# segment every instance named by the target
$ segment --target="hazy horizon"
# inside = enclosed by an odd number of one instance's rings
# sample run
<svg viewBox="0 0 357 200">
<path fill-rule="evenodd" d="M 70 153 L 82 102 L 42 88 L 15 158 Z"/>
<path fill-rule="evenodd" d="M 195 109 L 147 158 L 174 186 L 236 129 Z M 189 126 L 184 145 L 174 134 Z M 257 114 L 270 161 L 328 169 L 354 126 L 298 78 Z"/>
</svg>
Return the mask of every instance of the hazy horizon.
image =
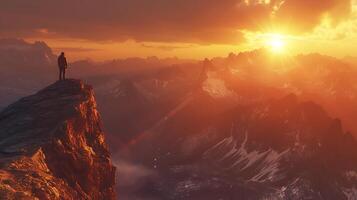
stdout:
<svg viewBox="0 0 357 200">
<path fill-rule="evenodd" d="M 236 54 L 251 52 L 258 51 L 265 51 L 269 55 L 269 48 L 265 46 L 266 47 L 254 48 L 245 50 L 226 52 L 220 54 L 209 56 L 203 56 L 198 58 L 194 57 L 181 57 L 173 55 L 163 56 L 161 57 L 154 54 L 149 54 L 146 56 L 137 56 L 133 55 L 131 56 L 123 57 L 112 55 L 114 57 L 110 57 L 102 59 L 87 57 L 75 57 L 69 53 L 75 49 L 61 48 L 54 48 L 49 45 L 45 40 L 28 40 L 21 38 L 0 38 L 0 40 L 15 40 L 24 41 L 29 44 L 34 44 L 37 42 L 43 43 L 47 45 L 55 55 L 59 55 L 61 52 L 65 52 L 69 62 L 73 62 L 82 61 L 86 60 L 96 62 L 107 62 L 115 60 L 121 60 L 137 58 L 142 59 L 158 58 L 159 59 L 174 59 L 190 61 L 195 61 L 193 62 L 201 61 L 207 58 L 209 59 L 220 58 L 224 58 L 230 55 L 231 53 Z M 320 52 L 316 52 L 312 51 L 313 52 L 302 52 L 294 54 L 289 54 L 289 56 L 285 55 L 275 54 L 271 54 L 271 56 L 280 59 L 285 59 L 288 57 L 293 57 L 301 55 L 317 54 L 325 56 L 333 57 L 339 59 L 346 59 L 350 58 L 355 60 L 357 57 L 350 55 L 339 56 L 326 54 Z M 6 47 L 0 46 L 0 48 L 8 48 Z M 81 47 L 75 50 L 81 50 Z M 14 47 L 9 47 L 10 49 Z"/>
<path fill-rule="evenodd" d="M 106 60 L 114 58 L 141 57 L 156 56 L 161 58 L 170 57 L 177 57 L 185 59 L 199 59 L 221 56 L 234 52 L 250 51 L 254 49 L 265 47 L 270 48 L 272 43 L 284 46 L 283 53 L 288 56 L 304 53 L 319 53 L 340 58 L 353 55 L 356 50 L 357 36 L 357 0 L 339 0 L 303 1 L 291 0 L 287 1 L 279 0 L 227 0 L 218 2 L 198 0 L 187 2 L 175 0 L 169 2 L 163 1 L 151 2 L 144 0 L 111 0 L 105 3 L 98 3 L 92 0 L 82 4 L 78 1 L 63 0 L 57 3 L 42 0 L 34 2 L 27 2 L 6 0 L 1 2 L 0 13 L 0 23 L 1 28 L 0 38 L 22 38 L 29 42 L 44 41 L 57 52 L 66 51 L 70 59 L 74 60 L 90 58 L 97 60 Z M 13 13 L 22 13 L 17 15 Z"/>
</svg>

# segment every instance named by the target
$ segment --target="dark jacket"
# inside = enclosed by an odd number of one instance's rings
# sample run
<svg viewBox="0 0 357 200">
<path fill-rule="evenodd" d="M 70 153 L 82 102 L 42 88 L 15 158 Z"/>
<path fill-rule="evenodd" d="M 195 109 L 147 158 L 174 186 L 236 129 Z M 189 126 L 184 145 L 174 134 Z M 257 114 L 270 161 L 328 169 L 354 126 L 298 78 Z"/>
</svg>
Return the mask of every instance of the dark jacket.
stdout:
<svg viewBox="0 0 357 200">
<path fill-rule="evenodd" d="M 66 68 L 67 66 L 67 61 L 65 57 L 65 56 L 60 55 L 58 58 L 58 64 L 59 68 Z"/>
</svg>

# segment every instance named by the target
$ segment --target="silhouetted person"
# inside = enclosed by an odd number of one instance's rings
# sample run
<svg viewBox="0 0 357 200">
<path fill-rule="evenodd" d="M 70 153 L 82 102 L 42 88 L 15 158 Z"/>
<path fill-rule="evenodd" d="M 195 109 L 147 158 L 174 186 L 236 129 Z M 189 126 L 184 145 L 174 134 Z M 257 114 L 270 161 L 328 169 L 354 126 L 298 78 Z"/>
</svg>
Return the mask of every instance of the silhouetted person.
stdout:
<svg viewBox="0 0 357 200">
<path fill-rule="evenodd" d="M 59 75 L 59 80 L 65 80 L 65 72 L 68 65 L 67 62 L 66 58 L 64 54 L 64 52 L 62 52 L 58 58 Z"/>
</svg>

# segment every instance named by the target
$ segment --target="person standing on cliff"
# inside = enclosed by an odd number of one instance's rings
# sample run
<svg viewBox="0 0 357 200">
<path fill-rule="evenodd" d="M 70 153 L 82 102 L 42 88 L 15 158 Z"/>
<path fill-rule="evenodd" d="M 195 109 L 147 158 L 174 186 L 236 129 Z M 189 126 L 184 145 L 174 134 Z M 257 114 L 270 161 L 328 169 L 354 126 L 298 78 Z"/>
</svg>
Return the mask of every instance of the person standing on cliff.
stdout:
<svg viewBox="0 0 357 200">
<path fill-rule="evenodd" d="M 59 75 L 59 80 L 65 80 L 65 73 L 66 69 L 68 66 L 66 58 L 64 54 L 64 52 L 62 52 L 58 58 Z"/>
</svg>

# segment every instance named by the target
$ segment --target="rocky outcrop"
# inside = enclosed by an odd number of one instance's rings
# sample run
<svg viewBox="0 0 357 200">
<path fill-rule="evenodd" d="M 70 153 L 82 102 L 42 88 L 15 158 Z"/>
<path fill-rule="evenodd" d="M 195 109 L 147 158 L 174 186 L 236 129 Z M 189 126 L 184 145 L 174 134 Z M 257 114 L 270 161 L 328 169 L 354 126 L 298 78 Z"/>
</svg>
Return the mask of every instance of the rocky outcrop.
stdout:
<svg viewBox="0 0 357 200">
<path fill-rule="evenodd" d="M 115 169 L 112 164 L 109 153 L 104 140 L 100 117 L 97 110 L 92 88 L 78 80 L 67 80 L 58 82 L 31 96 L 24 98 L 4 109 L 0 114 L 0 199 L 103 199 L 115 199 L 114 187 L 115 177 Z"/>
</svg>

